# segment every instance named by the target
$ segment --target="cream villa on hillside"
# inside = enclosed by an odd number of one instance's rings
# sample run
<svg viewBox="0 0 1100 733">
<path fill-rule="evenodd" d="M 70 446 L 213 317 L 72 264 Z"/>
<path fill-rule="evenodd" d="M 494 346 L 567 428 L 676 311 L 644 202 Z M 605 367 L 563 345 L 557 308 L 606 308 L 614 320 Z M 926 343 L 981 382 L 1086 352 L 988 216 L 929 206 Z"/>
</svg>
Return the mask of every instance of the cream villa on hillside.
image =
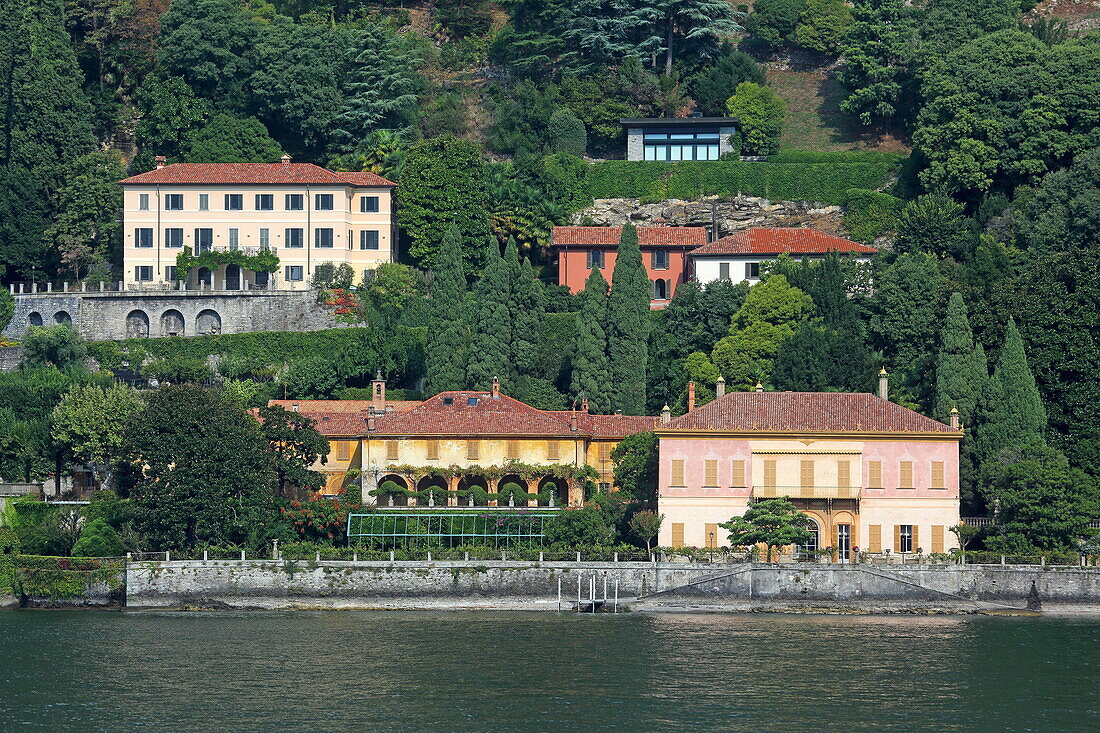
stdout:
<svg viewBox="0 0 1100 733">
<path fill-rule="evenodd" d="M 394 261 L 395 227 L 393 217 L 395 184 L 372 173 L 334 172 L 309 163 L 293 163 L 284 155 L 281 163 L 215 164 L 179 163 L 168 165 L 159 157 L 156 169 L 120 181 L 124 194 L 124 284 L 129 289 L 186 287 L 190 289 L 245 290 L 256 288 L 306 289 L 319 264 L 351 264 L 357 279 L 380 263 Z M 253 255 L 266 251 L 278 256 L 278 269 L 271 273 L 230 263 L 216 263 L 215 267 L 197 267 L 184 279 L 176 269 L 177 257 L 187 247 L 194 255 L 208 252 Z"/>
<path fill-rule="evenodd" d="M 949 529 L 959 523 L 959 443 L 964 435 L 954 418 L 949 426 L 871 394 L 766 392 L 759 388 L 754 392 L 730 393 L 674 419 L 666 414 L 656 431 L 659 438 L 659 511 L 665 516 L 659 539 L 661 546 L 718 547 L 728 545 L 728 532 L 719 525 L 742 513 L 752 501 L 785 496 L 813 520 L 814 540 L 805 550 L 834 548 L 841 562 L 850 559 L 855 548 L 874 553 L 941 553 L 958 545 Z"/>
</svg>

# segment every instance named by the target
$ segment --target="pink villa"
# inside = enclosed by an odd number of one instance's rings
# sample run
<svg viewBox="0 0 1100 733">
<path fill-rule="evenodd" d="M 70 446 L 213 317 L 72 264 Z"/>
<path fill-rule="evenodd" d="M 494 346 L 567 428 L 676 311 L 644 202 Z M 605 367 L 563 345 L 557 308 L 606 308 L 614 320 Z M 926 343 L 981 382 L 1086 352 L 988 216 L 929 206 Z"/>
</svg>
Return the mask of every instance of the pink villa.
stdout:
<svg viewBox="0 0 1100 733">
<path fill-rule="evenodd" d="M 767 392 L 758 387 L 755 391 L 723 394 L 723 383 L 718 384 L 718 399 L 674 419 L 665 411 L 656 431 L 659 439 L 659 512 L 665 516 L 658 542 L 663 546 L 720 547 L 728 544 L 728 533 L 718 525 L 742 514 L 754 500 L 786 496 L 814 521 L 815 538 L 804 550 L 835 549 L 841 562 L 850 559 L 855 549 L 875 553 L 941 553 L 958 546 L 950 528 L 959 523 L 959 444 L 963 434 L 954 415 L 950 426 L 886 400 L 886 372 L 881 373 L 879 394 Z"/>
</svg>

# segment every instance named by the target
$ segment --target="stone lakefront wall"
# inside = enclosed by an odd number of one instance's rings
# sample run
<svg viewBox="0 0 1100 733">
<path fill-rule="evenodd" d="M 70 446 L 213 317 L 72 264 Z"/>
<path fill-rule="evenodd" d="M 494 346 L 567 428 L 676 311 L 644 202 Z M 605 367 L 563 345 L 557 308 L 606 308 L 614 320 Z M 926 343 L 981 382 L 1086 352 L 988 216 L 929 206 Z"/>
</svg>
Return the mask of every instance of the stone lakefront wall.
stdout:
<svg viewBox="0 0 1100 733">
<path fill-rule="evenodd" d="M 3 330 L 3 336 L 16 340 L 21 339 L 28 325 L 51 325 L 68 323 L 88 341 L 115 340 L 140 337 L 191 336 L 217 333 L 232 334 L 266 331 L 316 331 L 340 326 L 331 312 L 318 303 L 316 291 L 224 291 L 216 292 L 158 290 L 154 291 L 86 292 L 16 294 L 13 321 Z"/>
<path fill-rule="evenodd" d="M 613 606 L 617 582 L 619 610 L 841 610 L 863 612 L 971 612 L 1026 610 L 1033 583 L 1043 606 L 1056 611 L 1059 606 L 1100 609 L 1100 568 L 951 565 L 896 566 L 793 564 L 788 565 L 615 562 L 392 562 L 222 560 L 204 561 L 132 562 L 127 567 L 126 606 L 137 608 L 333 609 L 344 608 L 482 608 L 557 611 L 560 581 L 562 610 L 575 610 L 578 593 L 587 602 L 594 586 L 597 600 L 607 597 L 607 610 Z"/>
</svg>

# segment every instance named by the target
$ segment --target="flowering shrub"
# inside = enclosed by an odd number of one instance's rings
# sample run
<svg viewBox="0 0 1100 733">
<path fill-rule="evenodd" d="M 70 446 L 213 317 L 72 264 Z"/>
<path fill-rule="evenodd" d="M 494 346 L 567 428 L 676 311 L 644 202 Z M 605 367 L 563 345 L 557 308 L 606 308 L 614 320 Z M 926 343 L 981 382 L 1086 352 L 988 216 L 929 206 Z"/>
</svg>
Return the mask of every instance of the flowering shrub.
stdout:
<svg viewBox="0 0 1100 733">
<path fill-rule="evenodd" d="M 345 537 L 347 518 L 346 505 L 333 498 L 316 497 L 308 501 L 293 501 L 287 506 L 281 508 L 280 512 L 301 539 L 308 541 L 343 541 Z"/>
</svg>

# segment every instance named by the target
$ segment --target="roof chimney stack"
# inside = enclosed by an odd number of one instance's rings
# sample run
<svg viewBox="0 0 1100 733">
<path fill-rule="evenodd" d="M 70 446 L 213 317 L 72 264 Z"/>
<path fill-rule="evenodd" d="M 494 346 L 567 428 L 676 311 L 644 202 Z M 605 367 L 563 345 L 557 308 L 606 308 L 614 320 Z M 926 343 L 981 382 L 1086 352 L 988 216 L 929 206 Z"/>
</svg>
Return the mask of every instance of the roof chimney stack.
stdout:
<svg viewBox="0 0 1100 733">
<path fill-rule="evenodd" d="M 878 396 L 884 400 L 889 400 L 889 390 L 888 373 L 883 366 L 878 375 Z"/>
<path fill-rule="evenodd" d="M 695 407 L 696 397 L 696 385 L 694 381 L 688 381 L 687 413 L 693 411 Z"/>
<path fill-rule="evenodd" d="M 666 424 L 670 423 L 671 419 L 671 411 L 669 405 L 666 403 L 662 409 L 660 415 L 660 424 Z"/>
<path fill-rule="evenodd" d="M 372 389 L 372 400 L 371 409 L 381 412 L 384 411 L 386 399 L 386 381 L 379 370 L 371 383 Z"/>
<path fill-rule="evenodd" d="M 765 391 L 763 386 L 761 382 L 758 381 L 755 386 L 753 391 L 759 393 L 761 393 Z"/>
<path fill-rule="evenodd" d="M 498 377 L 494 376 L 492 382 L 491 391 L 491 395 L 493 399 L 499 398 L 500 394 L 500 382 Z"/>
<path fill-rule="evenodd" d="M 366 421 L 367 427 L 368 432 L 373 432 L 376 428 L 376 418 L 373 414 L 369 414 Z"/>
<path fill-rule="evenodd" d="M 719 376 L 715 386 L 715 390 L 716 398 L 720 398 L 724 396 L 726 388 L 726 382 L 723 377 Z"/>
<path fill-rule="evenodd" d="M 582 396 L 581 406 L 581 410 L 584 414 L 589 412 L 589 401 L 587 396 Z"/>
<path fill-rule="evenodd" d="M 958 408 L 953 406 L 950 412 L 950 426 L 952 430 L 956 431 L 960 430 L 960 424 L 959 413 Z"/>
<path fill-rule="evenodd" d="M 575 433 L 578 429 L 578 423 L 577 412 L 574 410 L 570 410 L 570 430 Z"/>
<path fill-rule="evenodd" d="M 166 164 L 166 157 L 163 155 L 156 155 L 155 158 L 155 166 L 157 170 L 164 168 Z"/>
<path fill-rule="evenodd" d="M 291 161 L 291 156 L 285 152 L 280 159 L 282 164 L 289 165 Z"/>
</svg>

